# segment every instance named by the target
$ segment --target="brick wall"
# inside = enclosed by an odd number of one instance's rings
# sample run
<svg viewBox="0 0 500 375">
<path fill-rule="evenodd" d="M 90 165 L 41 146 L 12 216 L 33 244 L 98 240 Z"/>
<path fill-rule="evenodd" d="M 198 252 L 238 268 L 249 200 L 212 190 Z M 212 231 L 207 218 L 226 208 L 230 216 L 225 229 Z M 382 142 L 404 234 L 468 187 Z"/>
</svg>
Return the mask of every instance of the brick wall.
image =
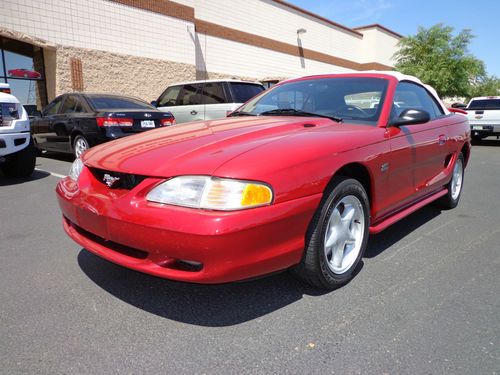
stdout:
<svg viewBox="0 0 500 375">
<path fill-rule="evenodd" d="M 56 95 L 73 91 L 74 80 L 72 80 L 71 59 L 81 60 L 82 68 L 82 75 L 83 91 L 90 92 L 101 92 L 136 96 L 148 101 L 155 100 L 169 84 L 181 81 L 194 80 L 196 76 L 196 69 L 194 65 L 156 59 L 150 59 L 127 55 L 110 53 L 102 51 L 65 47 L 57 50 L 56 67 Z"/>
</svg>

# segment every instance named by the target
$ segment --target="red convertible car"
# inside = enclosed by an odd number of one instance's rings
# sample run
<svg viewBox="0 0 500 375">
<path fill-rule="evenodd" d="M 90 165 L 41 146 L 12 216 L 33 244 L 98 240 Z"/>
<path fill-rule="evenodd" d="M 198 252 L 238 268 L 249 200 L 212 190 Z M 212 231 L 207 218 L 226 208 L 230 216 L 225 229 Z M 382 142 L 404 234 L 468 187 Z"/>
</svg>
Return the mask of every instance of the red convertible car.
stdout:
<svg viewBox="0 0 500 375">
<path fill-rule="evenodd" d="M 318 287 L 332 289 L 344 284 L 351 278 L 363 255 L 369 234 L 376 233 L 433 201 L 445 208 L 455 208 L 461 196 L 464 172 L 470 153 L 470 129 L 464 116 L 449 112 L 442 104 L 434 90 L 413 77 L 381 72 L 313 76 L 285 81 L 255 97 L 224 119 L 186 124 L 152 131 L 92 148 L 73 163 L 69 176 L 61 180 L 57 187 L 57 196 L 62 211 L 64 229 L 76 242 L 96 255 L 128 268 L 165 278 L 198 283 L 218 283 L 246 279 L 290 268 L 302 279 Z"/>
<path fill-rule="evenodd" d="M 18 68 L 16 69 L 8 70 L 8 72 L 9 76 L 14 77 L 37 79 L 41 78 L 41 74 L 35 71 L 30 70 L 23 68 Z"/>
</svg>

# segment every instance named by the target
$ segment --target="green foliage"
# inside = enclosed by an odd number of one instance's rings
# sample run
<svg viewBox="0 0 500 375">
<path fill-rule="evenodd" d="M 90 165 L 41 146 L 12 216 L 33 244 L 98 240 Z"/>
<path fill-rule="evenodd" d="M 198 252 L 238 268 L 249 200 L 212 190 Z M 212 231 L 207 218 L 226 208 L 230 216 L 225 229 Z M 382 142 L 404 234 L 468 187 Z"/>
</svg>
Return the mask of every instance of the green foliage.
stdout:
<svg viewBox="0 0 500 375">
<path fill-rule="evenodd" d="M 490 76 L 492 77 L 487 77 L 481 81 L 471 86 L 469 97 L 486 96 L 495 96 L 500 95 L 500 79 L 494 76 Z"/>
<path fill-rule="evenodd" d="M 469 97 L 471 93 L 473 84 L 485 81 L 486 75 L 484 63 L 469 53 L 468 47 L 473 37 L 470 30 L 466 29 L 461 31 L 458 35 L 453 36 L 453 28 L 442 24 L 438 24 L 426 29 L 420 26 L 416 35 L 403 38 L 398 45 L 400 49 L 394 56 L 397 62 L 396 69 L 403 73 L 416 76 L 424 82 L 433 86 L 442 97 L 464 96 Z"/>
</svg>

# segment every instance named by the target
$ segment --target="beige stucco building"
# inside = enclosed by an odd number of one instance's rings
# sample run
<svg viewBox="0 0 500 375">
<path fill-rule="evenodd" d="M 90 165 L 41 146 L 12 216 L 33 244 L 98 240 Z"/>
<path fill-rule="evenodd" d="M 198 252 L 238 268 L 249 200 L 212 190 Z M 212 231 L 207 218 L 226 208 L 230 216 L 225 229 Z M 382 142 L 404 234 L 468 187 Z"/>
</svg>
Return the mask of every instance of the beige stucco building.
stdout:
<svg viewBox="0 0 500 375">
<path fill-rule="evenodd" d="M 74 90 L 134 95 L 152 101 L 171 83 L 188 80 L 223 77 L 235 77 L 263 81 L 273 81 L 301 75 L 392 68 L 392 57 L 397 48 L 400 35 L 378 24 L 351 29 L 280 0 L 155 0 L 38 0 L 3 0 L 0 4 L 0 45 L 2 57 L 0 65 L 0 82 L 9 82 L 13 91 L 24 103 L 42 106 L 59 94 Z"/>
</svg>

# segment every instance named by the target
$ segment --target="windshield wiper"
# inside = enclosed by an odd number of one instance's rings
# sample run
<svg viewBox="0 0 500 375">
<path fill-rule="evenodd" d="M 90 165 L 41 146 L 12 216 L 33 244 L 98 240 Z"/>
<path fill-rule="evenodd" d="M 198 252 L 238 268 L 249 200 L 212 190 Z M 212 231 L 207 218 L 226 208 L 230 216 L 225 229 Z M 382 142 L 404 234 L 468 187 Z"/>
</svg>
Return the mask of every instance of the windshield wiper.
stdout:
<svg viewBox="0 0 500 375">
<path fill-rule="evenodd" d="M 297 116 L 316 117 L 327 118 L 339 123 L 343 122 L 343 119 L 339 117 L 320 114 L 298 110 L 291 108 L 286 108 L 282 109 L 277 109 L 266 111 L 259 114 L 262 115 L 286 115 Z"/>
<path fill-rule="evenodd" d="M 235 112 L 231 112 L 228 116 L 227 114 L 227 117 L 247 116 L 256 116 L 256 114 L 249 112 L 237 111 L 233 111 Z"/>
</svg>

